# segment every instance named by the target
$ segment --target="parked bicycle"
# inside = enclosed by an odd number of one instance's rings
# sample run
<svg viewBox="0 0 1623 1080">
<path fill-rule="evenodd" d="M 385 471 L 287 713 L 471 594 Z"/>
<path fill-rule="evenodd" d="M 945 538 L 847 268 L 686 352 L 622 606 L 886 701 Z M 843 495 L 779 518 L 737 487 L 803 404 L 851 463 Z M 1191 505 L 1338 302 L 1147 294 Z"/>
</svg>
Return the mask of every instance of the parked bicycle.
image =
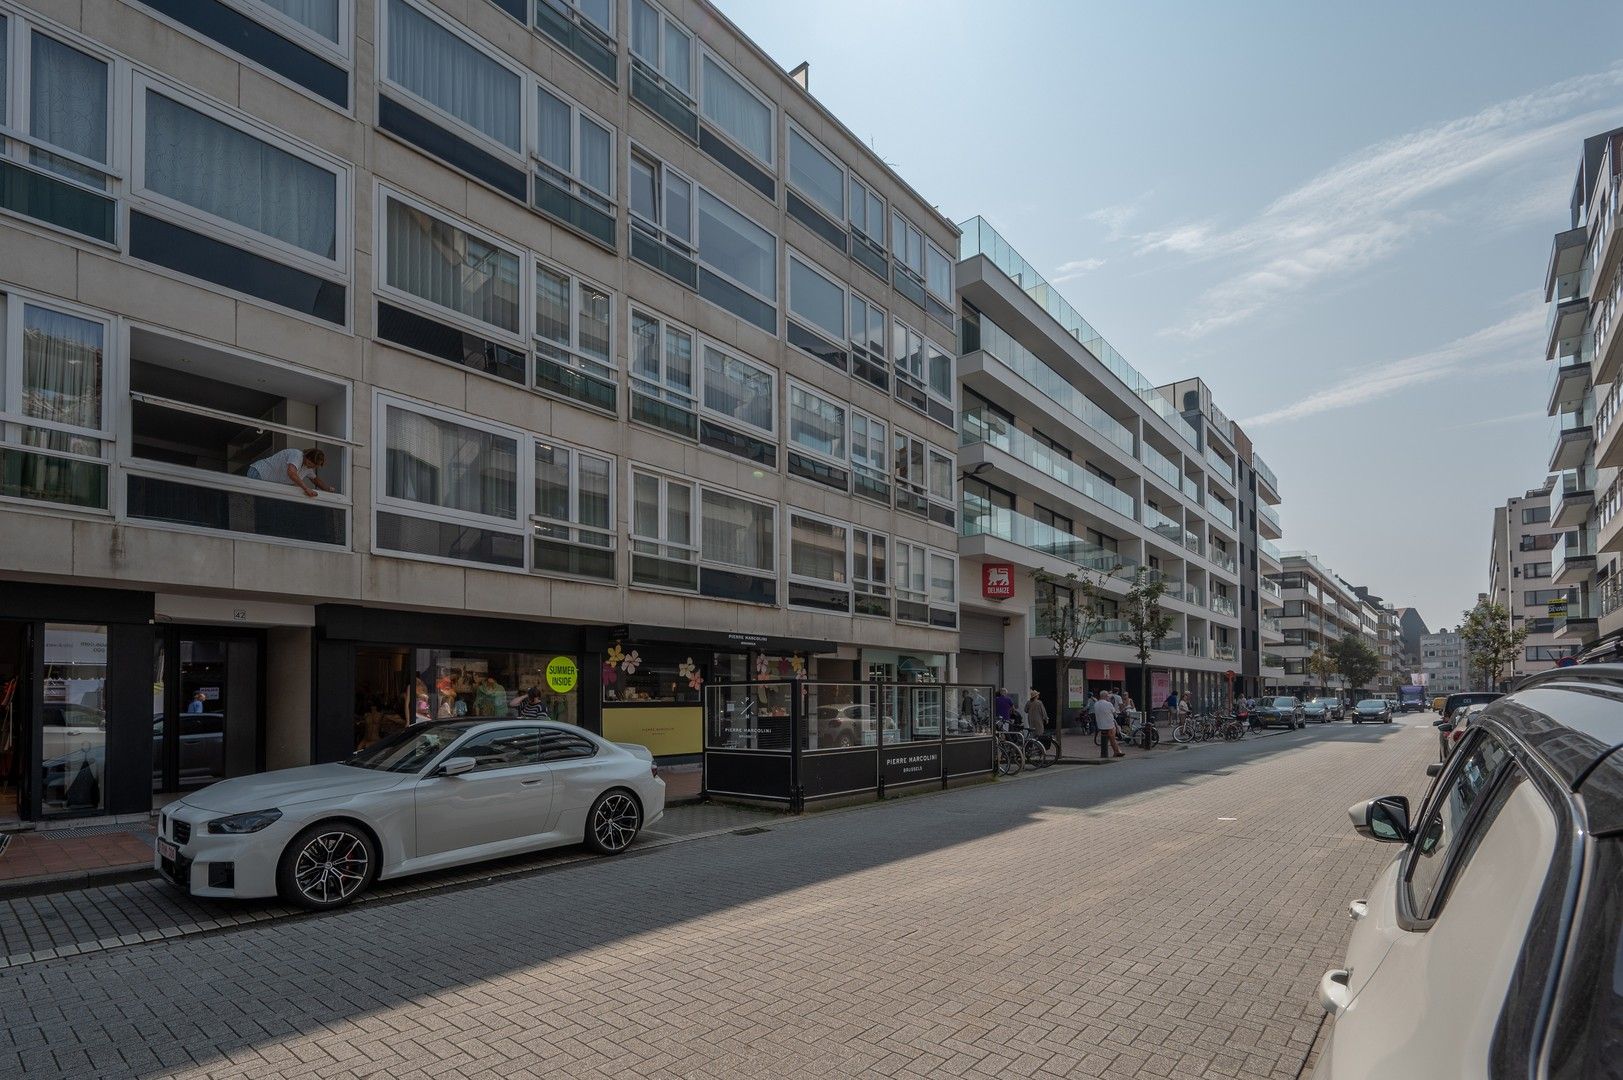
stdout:
<svg viewBox="0 0 1623 1080">
<path fill-rule="evenodd" d="M 995 767 L 1001 775 L 1010 776 L 1020 773 L 1027 765 L 1027 758 L 1024 748 L 1023 728 L 1018 733 L 1008 721 L 995 721 L 993 732 L 995 739 Z"/>
</svg>

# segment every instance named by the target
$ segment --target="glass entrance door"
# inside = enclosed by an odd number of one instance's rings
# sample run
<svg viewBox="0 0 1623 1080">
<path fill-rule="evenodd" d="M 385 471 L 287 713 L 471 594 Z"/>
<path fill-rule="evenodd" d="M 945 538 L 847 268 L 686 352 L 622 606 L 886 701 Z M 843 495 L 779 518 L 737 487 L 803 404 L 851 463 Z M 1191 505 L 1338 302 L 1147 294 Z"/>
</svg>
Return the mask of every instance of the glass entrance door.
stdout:
<svg viewBox="0 0 1623 1080">
<path fill-rule="evenodd" d="M 177 792 L 198 788 L 225 778 L 253 773 L 257 768 L 264 699 L 260 682 L 261 639 L 256 635 L 197 633 L 175 630 L 163 635 L 157 667 L 163 673 L 161 694 L 155 695 L 153 746 L 153 784 L 156 792 Z"/>
</svg>

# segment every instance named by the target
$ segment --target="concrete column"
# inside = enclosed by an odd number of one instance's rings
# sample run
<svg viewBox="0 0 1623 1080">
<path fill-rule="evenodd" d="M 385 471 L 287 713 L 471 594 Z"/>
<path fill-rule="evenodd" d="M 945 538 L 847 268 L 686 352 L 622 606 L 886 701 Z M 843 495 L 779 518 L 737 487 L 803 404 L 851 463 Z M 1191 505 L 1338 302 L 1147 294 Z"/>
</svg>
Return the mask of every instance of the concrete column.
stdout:
<svg viewBox="0 0 1623 1080">
<path fill-rule="evenodd" d="M 311 664 L 312 630 L 302 627 L 279 627 L 268 630 L 266 667 L 265 766 L 268 771 L 310 764 L 311 732 Z"/>
<path fill-rule="evenodd" d="M 1003 682 L 1018 702 L 1023 702 L 1032 684 L 1031 665 L 1030 617 L 1028 612 L 1012 607 L 1005 614 L 1005 624 L 1003 638 Z M 1064 703 L 1060 701 L 1058 705 L 1062 708 Z M 1055 711 L 1051 705 L 1050 712 Z"/>
</svg>

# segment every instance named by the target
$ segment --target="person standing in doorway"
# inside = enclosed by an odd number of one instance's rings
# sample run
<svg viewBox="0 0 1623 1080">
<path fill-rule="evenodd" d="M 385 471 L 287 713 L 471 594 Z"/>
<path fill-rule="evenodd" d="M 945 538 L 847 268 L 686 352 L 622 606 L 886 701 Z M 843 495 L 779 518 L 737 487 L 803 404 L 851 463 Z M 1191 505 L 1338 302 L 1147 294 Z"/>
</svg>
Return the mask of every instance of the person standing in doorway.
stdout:
<svg viewBox="0 0 1623 1080">
<path fill-rule="evenodd" d="M 1101 754 L 1101 758 L 1110 757 L 1107 747 L 1114 752 L 1114 757 L 1119 758 L 1124 756 L 1117 739 L 1116 707 L 1108 695 L 1101 694 L 1093 707 L 1093 716 L 1098 733 Z"/>
</svg>

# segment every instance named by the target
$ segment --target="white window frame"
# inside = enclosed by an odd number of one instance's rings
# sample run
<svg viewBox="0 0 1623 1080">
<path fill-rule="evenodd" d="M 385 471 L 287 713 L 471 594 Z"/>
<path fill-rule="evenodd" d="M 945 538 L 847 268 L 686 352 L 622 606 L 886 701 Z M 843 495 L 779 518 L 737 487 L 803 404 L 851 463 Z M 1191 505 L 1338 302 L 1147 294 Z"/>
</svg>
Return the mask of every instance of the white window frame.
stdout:
<svg viewBox="0 0 1623 1080">
<path fill-rule="evenodd" d="M 354 0 L 337 0 L 338 20 L 338 39 L 334 41 L 260 0 L 221 0 L 227 5 L 237 9 L 243 14 L 312 51 L 324 54 L 326 58 L 347 67 L 351 57 L 354 38 Z"/>
<path fill-rule="evenodd" d="M 869 364 L 883 367 L 888 371 L 890 367 L 889 357 L 891 329 L 889 312 L 882 306 L 869 299 L 866 295 L 854 289 L 847 289 L 847 333 L 848 343 L 854 352 L 860 352 Z M 859 302 L 865 307 L 866 313 L 877 312 L 881 315 L 882 329 L 880 344 L 883 354 L 875 357 L 867 339 L 867 321 L 866 317 L 862 328 L 863 340 L 858 343 L 856 336 L 857 329 L 851 313 L 852 306 Z"/>
<path fill-rule="evenodd" d="M 950 406 L 956 406 L 955 398 L 957 383 L 956 353 L 953 349 L 935 342 L 927 336 L 923 334 L 924 348 L 922 379 L 922 387 L 928 395 Z M 944 396 L 937 390 L 930 378 L 931 346 L 935 347 L 947 360 L 949 366 L 948 393 Z"/>
<path fill-rule="evenodd" d="M 851 170 L 847 168 L 847 217 L 854 235 L 865 238 L 871 246 L 882 253 L 888 252 L 887 231 L 889 205 L 876 189 Z M 868 202 L 870 198 L 878 200 L 880 217 L 877 228 L 877 235 L 868 229 Z M 853 185 L 861 187 L 864 197 L 864 211 L 861 223 L 856 219 L 851 190 Z"/>
<path fill-rule="evenodd" d="M 617 32 L 617 18 L 618 0 L 610 0 L 608 7 L 609 27 L 604 27 L 588 15 L 580 6 L 577 0 L 538 0 L 538 2 L 549 3 L 556 8 L 568 9 L 565 14 L 582 22 L 597 32 L 613 39 Z"/>
<path fill-rule="evenodd" d="M 580 198 L 612 217 L 618 217 L 617 201 L 620 133 L 617 126 L 579 103 L 575 98 L 547 82 L 532 78 L 528 85 L 534 88 L 531 98 L 535 105 L 531 123 L 538 126 L 540 117 L 539 95 L 545 93 L 563 103 L 570 111 L 570 170 L 566 172 L 540 156 L 540 144 L 538 127 L 530 132 L 529 149 L 533 169 L 540 180 L 550 183 Z M 581 175 L 581 126 L 583 119 L 599 126 L 608 132 L 610 142 L 608 158 L 609 191 L 602 191 L 590 185 Z"/>
<path fill-rule="evenodd" d="M 897 537 L 892 539 L 890 555 L 891 586 L 896 605 L 893 610 L 898 621 L 927 624 L 930 593 L 929 560 L 930 547 L 919 543 Z M 925 620 L 903 619 L 900 614 L 901 603 L 912 603 L 922 605 L 926 610 Z M 922 569 L 922 588 L 915 590 L 912 586 L 911 578 L 904 579 L 902 569 L 904 565 L 911 571 L 916 558 L 916 565 Z"/>
<path fill-rule="evenodd" d="M 802 126 L 790 120 L 787 126 L 784 178 L 786 184 L 796 191 L 821 213 L 840 223 L 846 222 L 849 210 L 849 189 L 850 171 L 839 156 L 831 151 L 819 140 L 814 137 Z M 794 140 L 797 136 L 819 154 L 833 164 L 840 174 L 840 209 L 832 212 L 819 198 L 798 185 L 793 181 L 793 152 Z"/>
<path fill-rule="evenodd" d="M 959 598 L 958 557 L 955 553 L 929 548 L 927 552 L 926 571 L 926 591 L 928 596 L 927 605 L 933 610 L 949 610 L 957 613 L 960 605 Z M 949 601 L 939 601 L 935 594 L 934 579 L 934 570 L 937 560 L 945 560 L 951 568 L 950 576 L 952 595 Z"/>
<path fill-rule="evenodd" d="M 520 98 L 520 146 L 516 149 L 483 132 L 421 97 L 389 76 L 389 9 L 396 0 L 377 0 L 376 77 L 378 87 L 398 96 L 481 147 L 521 167 L 527 162 L 533 141 L 535 100 L 532 90 L 537 80 L 524 66 L 488 42 L 440 15 L 436 9 L 417 0 L 398 0 L 415 10 L 421 16 L 437 23 L 450 34 L 457 37 L 518 77 Z"/>
<path fill-rule="evenodd" d="M 540 435 L 534 435 L 529 439 L 532 474 L 529 511 L 531 530 L 526 556 L 527 564 L 534 568 L 534 540 L 541 539 L 594 552 L 610 552 L 613 569 L 608 579 L 538 570 L 534 572 L 583 581 L 612 581 L 618 579 L 618 534 L 616 514 L 619 462 L 616 455 L 599 450 L 585 449 L 567 442 Z M 535 462 L 537 452 L 543 445 L 569 451 L 568 481 L 569 520 L 562 520 L 542 514 L 535 498 L 535 485 L 539 472 Z M 583 454 L 608 463 L 608 522 L 606 526 L 584 525 L 580 522 L 580 473 Z M 535 526 L 548 526 L 567 530 L 568 537 L 537 536 Z M 586 533 L 603 537 L 607 542 L 601 545 L 582 542 L 581 536 Z"/>
<path fill-rule="evenodd" d="M 835 344 L 844 345 L 848 342 L 850 326 L 850 290 L 836 276 L 825 270 L 813 259 L 790 247 L 788 251 L 788 262 L 784 284 L 786 316 L 793 318 L 811 332 Z M 840 314 L 842 329 L 839 333 L 832 332 L 810 318 L 795 311 L 793 287 L 795 263 L 800 264 L 804 269 L 820 277 L 840 293 Z"/>
<path fill-rule="evenodd" d="M 533 448 L 526 432 L 439 405 L 426 403 L 378 389 L 374 394 L 373 432 L 374 439 L 372 499 L 375 512 L 380 510 L 437 521 L 466 524 L 491 531 L 509 533 L 521 538 L 526 551 L 523 569 L 528 569 L 529 518 L 533 512 Z M 510 519 L 430 505 L 387 496 L 387 412 L 390 407 L 515 441 L 515 516 Z M 477 565 L 496 570 L 516 570 L 521 568 L 495 566 L 378 548 L 374 523 L 372 541 L 373 553 L 390 557 L 415 558 L 461 566 Z"/>
<path fill-rule="evenodd" d="M 641 0 L 658 15 L 660 23 L 657 48 L 658 56 L 656 60 L 651 60 L 637 52 L 634 45 L 635 35 L 629 25 L 627 29 L 627 46 L 633 60 L 656 78 L 662 87 L 689 102 L 697 110 L 697 87 L 699 76 L 699 65 L 697 59 L 697 36 L 683 23 L 674 17 L 661 5 L 650 0 Z M 684 90 L 672 83 L 665 69 L 666 41 L 669 28 L 674 25 L 688 40 L 690 88 Z M 630 17 L 628 7 L 628 22 L 635 22 Z"/>
<path fill-rule="evenodd" d="M 626 522 L 630 561 L 627 571 L 627 582 L 633 588 L 694 594 L 698 591 L 698 571 L 702 542 L 702 522 L 699 501 L 700 483 L 694 478 L 677 476 L 631 461 L 625 490 Z M 638 555 L 670 562 L 681 562 L 695 567 L 693 588 L 638 582 L 635 578 L 635 561 Z M 659 484 L 658 510 L 659 536 L 647 536 L 636 533 L 636 482 L 639 475 L 656 480 Z M 670 484 L 679 484 L 688 487 L 688 505 L 690 528 L 689 543 L 678 543 L 664 536 L 668 516 Z M 660 548 L 658 553 L 638 550 L 638 543 Z M 685 553 L 685 558 L 670 553 Z"/>
<path fill-rule="evenodd" d="M 122 323 L 116 316 L 65 300 L 0 283 L 0 303 L 4 308 L 4 338 L 0 342 L 0 445 L 21 453 L 103 465 L 107 475 L 107 508 L 85 507 L 18 497 L 0 496 L 0 505 L 24 506 L 44 511 L 101 516 L 116 516 L 123 501 L 120 479 L 116 472 L 119 425 L 113 416 L 127 398 Z M 21 408 L 22 393 L 24 306 L 40 307 L 101 324 L 103 332 L 101 383 L 99 408 L 100 428 L 90 429 L 25 415 Z M 100 453 L 93 455 L 26 445 L 21 439 L 22 427 L 97 441 Z"/>
<path fill-rule="evenodd" d="M 694 99 L 698 116 L 728 143 L 753 160 L 765 166 L 769 172 L 776 172 L 776 146 L 778 131 L 778 110 L 776 105 L 730 64 L 700 40 L 695 68 L 696 88 Z M 703 103 L 703 94 L 706 58 L 713 61 L 717 67 L 732 78 L 768 110 L 771 135 L 768 157 L 763 158 L 753 150 L 745 146 L 706 114 Z"/>
<path fill-rule="evenodd" d="M 533 290 L 538 289 L 542 270 L 569 280 L 569 342 L 563 344 L 541 337 L 537 323 L 540 314 L 538 298 L 533 296 L 530 302 L 532 347 L 540 358 L 545 352 L 562 351 L 563 357 L 547 355 L 547 359 L 602 381 L 613 383 L 618 380 L 616 341 L 614 334 L 617 325 L 615 290 L 571 270 L 561 264 L 537 256 L 532 259 L 531 276 Z M 580 351 L 580 319 L 582 308 L 582 286 L 588 286 L 606 293 L 609 303 L 607 326 L 607 359 L 601 361 Z"/>
<path fill-rule="evenodd" d="M 669 318 L 645 305 L 632 301 L 627 304 L 627 377 L 630 390 L 657 401 L 685 409 L 697 416 L 700 407 L 702 354 L 699 335 L 693 328 Z M 652 322 L 658 327 L 660 375 L 660 381 L 655 385 L 637 372 L 632 351 L 636 338 L 632 327 L 638 315 Z M 666 333 L 670 328 L 687 335 L 693 346 L 690 392 L 685 394 L 666 383 L 667 360 L 666 351 Z"/>
<path fill-rule="evenodd" d="M 627 192 L 627 204 L 632 224 L 664 245 L 697 262 L 698 222 L 698 184 L 688 175 L 668 164 L 665 160 L 642 144 L 628 140 L 628 151 L 626 160 Z M 646 164 L 651 164 L 655 187 L 657 221 L 648 218 L 631 208 L 630 187 L 634 168 L 639 158 Z M 673 176 L 689 185 L 688 234 L 690 239 L 683 240 L 669 229 L 669 201 L 667 195 L 667 181 Z"/>
<path fill-rule="evenodd" d="M 893 205 L 890 209 L 891 219 L 891 237 L 893 262 L 908 272 L 921 286 L 925 284 L 925 237 L 922 231 Z M 909 241 L 916 236 L 918 241 L 919 262 L 916 267 L 908 261 L 906 253 Z M 897 227 L 899 221 L 901 228 Z"/>
<path fill-rule="evenodd" d="M 534 277 L 532 269 L 535 257 L 522 246 L 468 223 L 460 217 L 379 182 L 376 188 L 374 215 L 374 292 L 399 306 L 411 308 L 436 320 L 453 323 L 477 335 L 510 344 L 528 356 L 533 352 L 534 330 Z M 518 302 L 518 331 L 514 333 L 502 327 L 487 323 L 390 285 L 387 279 L 387 247 L 386 202 L 394 199 L 517 257 L 519 261 Z M 533 385 L 533 365 L 527 360 L 527 385 Z"/>
<path fill-rule="evenodd" d="M 849 560 L 853 602 L 853 614 L 868 618 L 892 618 L 894 614 L 893 597 L 893 583 L 891 579 L 892 559 L 892 543 L 889 534 L 861 526 L 853 526 L 848 536 Z M 856 599 L 859 595 L 883 598 L 890 614 L 880 615 L 859 611 Z M 873 552 L 877 545 L 885 548 L 884 561 L 887 579 L 882 583 L 875 583 L 872 576 Z M 856 535 L 859 530 L 867 536 L 867 557 L 859 562 L 856 553 Z"/>
<path fill-rule="evenodd" d="M 895 376 L 925 392 L 929 392 L 925 346 L 926 335 L 914 329 L 899 317 L 893 315 L 890 320 L 890 333 L 889 350 L 896 355 L 891 356 L 891 367 Z M 919 368 L 916 372 L 909 366 L 909 359 L 915 355 L 919 357 Z M 903 348 L 897 348 L 896 338 L 900 334 L 903 338 Z M 917 338 L 917 349 L 910 347 Z"/>
<path fill-rule="evenodd" d="M 853 471 L 877 480 L 889 486 L 894 482 L 893 469 L 889 463 L 892 452 L 891 427 L 889 422 L 853 406 L 848 409 L 847 432 L 848 451 Z M 868 436 L 863 440 L 865 445 L 872 445 L 872 428 L 877 427 L 879 432 L 879 464 L 875 466 L 859 461 L 856 456 L 857 440 L 854 434 L 858 417 L 862 419 L 869 430 Z"/>
<path fill-rule="evenodd" d="M 186 226 L 236 245 L 256 249 L 281 262 L 292 262 L 327 277 L 336 274 L 347 282 L 350 278 L 353 247 L 352 171 L 345 162 L 256 121 L 223 104 L 142 72 L 135 72 L 132 84 L 132 121 L 130 131 L 130 195 L 133 200 L 159 210 L 163 217 L 180 217 Z M 149 91 L 333 174 L 335 187 L 335 256 L 331 259 L 197 208 L 146 187 L 145 139 Z"/>
<path fill-rule="evenodd" d="M 726 572 L 743 574 L 777 582 L 779 578 L 779 565 L 782 561 L 782 546 L 783 508 L 779 503 L 715 484 L 694 482 L 698 493 L 696 501 L 698 511 L 697 518 L 698 554 L 700 567 L 712 567 Z M 771 509 L 772 513 L 772 539 L 768 549 L 772 558 L 772 568 L 767 570 L 705 558 L 704 553 L 704 496 L 706 492 Z"/>
<path fill-rule="evenodd" d="M 787 384 L 785 413 L 787 418 L 785 426 L 787 445 L 796 452 L 816 459 L 835 464 L 842 468 L 848 467 L 852 447 L 851 434 L 851 406 L 838 398 L 801 381 L 789 378 Z M 794 438 L 794 413 L 793 396 L 797 391 L 834 407 L 841 415 L 842 436 L 844 454 L 835 455 L 807 446 Z"/>
<path fill-rule="evenodd" d="M 956 454 L 932 442 L 926 441 L 925 470 L 925 490 L 927 498 L 931 501 L 955 510 L 958 500 L 958 494 Z M 935 490 L 932 484 L 932 457 L 938 457 L 945 461 L 949 487 L 948 492 L 942 493 Z"/>
<path fill-rule="evenodd" d="M 695 380 L 699 410 L 702 415 L 727 427 L 748 433 L 755 437 L 774 442 L 778 439 L 781 377 L 778 370 L 749 358 L 740 351 L 727 346 L 710 337 L 696 338 Z M 772 425 L 770 429 L 763 429 L 710 407 L 706 401 L 707 370 L 705 352 L 712 348 L 725 357 L 767 375 L 772 381 L 771 403 L 772 407 Z"/>
<path fill-rule="evenodd" d="M 788 520 L 787 524 L 788 552 L 785 565 L 786 579 L 790 585 L 799 584 L 831 591 L 844 591 L 846 595 L 846 613 L 850 614 L 853 609 L 854 589 L 853 585 L 852 524 L 839 519 L 792 506 L 787 506 Z M 794 518 L 803 518 L 809 521 L 842 529 L 844 536 L 844 551 L 843 580 L 837 581 L 812 577 L 794 573 Z M 790 609 L 820 612 L 824 614 L 838 614 L 825 608 L 796 604 L 792 598 L 792 589 L 785 589 L 786 604 Z"/>
<path fill-rule="evenodd" d="M 117 197 L 128 172 L 122 167 L 130 158 L 128 127 L 121 122 L 130 64 L 103 46 L 26 10 L 0 6 L 0 13 L 6 17 L 6 30 L 0 37 L 0 53 L 6 56 L 6 106 L 0 113 L 0 147 L 12 143 L 0 155 L 25 169 L 100 195 Z M 107 125 L 106 162 L 98 162 L 45 141 L 31 132 L 32 55 L 31 38 L 35 32 L 103 62 L 107 69 L 106 121 Z M 29 150 L 36 149 L 107 177 L 107 183 L 102 187 L 31 162 Z M 115 220 L 115 245 L 123 236 L 122 222 Z M 18 216 L 49 228 L 58 228 L 26 215 Z M 18 123 L 11 125 L 7 113 L 18 118 Z M 88 243 L 105 246 L 101 241 L 86 238 Z"/>
<path fill-rule="evenodd" d="M 782 237 L 707 188 L 695 184 L 694 193 L 694 210 L 695 226 L 693 256 L 697 266 L 712 273 L 750 295 L 765 302 L 777 312 L 780 306 L 778 294 L 768 295 L 737 279 L 725 270 L 706 261 L 702 252 L 702 217 L 699 206 L 701 193 L 713 199 L 768 235 L 773 240 L 774 284 L 781 293 L 783 286 L 783 269 L 780 255 L 783 244 Z M 728 316 L 735 317 L 734 313 L 727 311 Z"/>
<path fill-rule="evenodd" d="M 928 295 L 934 296 L 950 307 L 955 307 L 955 263 L 950 254 L 926 237 L 924 258 L 925 266 L 924 281 Z M 929 274 L 929 259 L 932 252 L 938 255 L 944 260 L 948 272 L 947 292 L 944 294 L 937 292 L 931 284 Z"/>
</svg>

